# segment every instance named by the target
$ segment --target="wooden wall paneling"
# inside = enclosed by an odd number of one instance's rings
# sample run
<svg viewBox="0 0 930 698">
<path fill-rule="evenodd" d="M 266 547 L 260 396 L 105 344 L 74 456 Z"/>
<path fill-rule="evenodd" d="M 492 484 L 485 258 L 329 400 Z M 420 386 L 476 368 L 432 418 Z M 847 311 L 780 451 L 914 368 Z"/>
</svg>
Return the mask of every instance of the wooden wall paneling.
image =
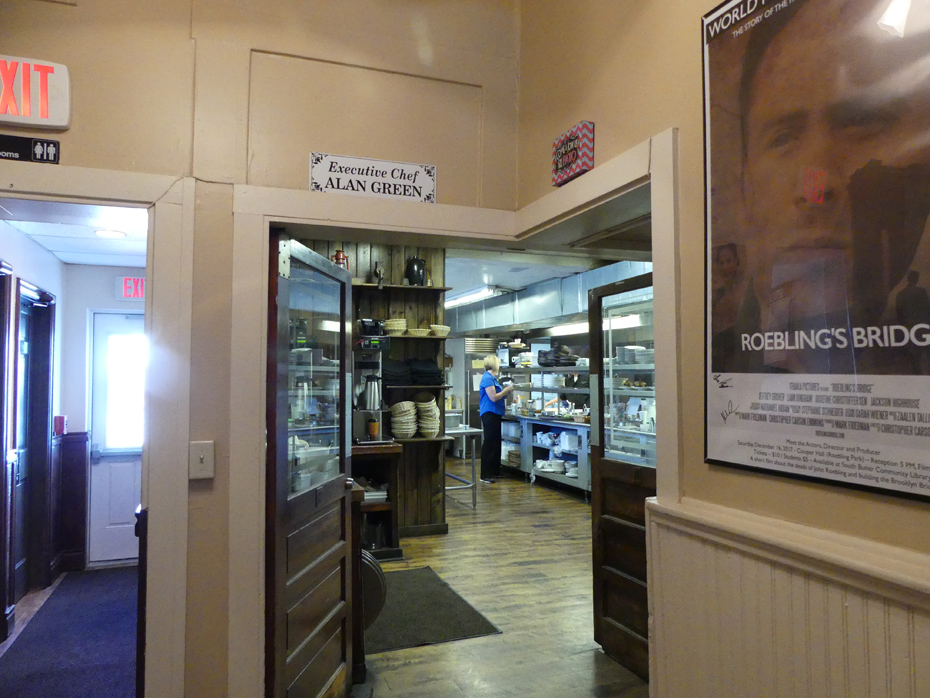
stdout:
<svg viewBox="0 0 930 698">
<path fill-rule="evenodd" d="M 428 506 L 430 511 L 429 518 L 429 523 L 441 523 L 445 521 L 444 510 L 444 485 L 445 457 L 444 453 L 445 447 L 445 442 L 439 442 L 435 444 L 435 457 L 433 460 L 433 467 L 430 473 L 430 484 L 428 490 L 430 494 Z"/>
<path fill-rule="evenodd" d="M 417 292 L 409 291 L 404 292 L 405 315 L 407 318 L 408 328 L 421 328 L 420 313 L 420 306 L 419 299 L 415 297 Z"/>
<path fill-rule="evenodd" d="M 432 473 L 436 467 L 439 442 L 423 443 L 420 449 L 420 457 L 418 465 L 418 499 L 417 504 L 419 525 L 433 524 L 432 513 Z"/>
<path fill-rule="evenodd" d="M 396 514 L 398 527 L 406 526 L 407 517 L 406 514 L 407 482 L 406 463 L 411 444 L 403 444 L 403 450 L 397 460 L 395 469 L 396 487 L 394 507 Z"/>
<path fill-rule="evenodd" d="M 47 564 L 47 583 L 52 584 L 61 572 L 61 539 L 60 535 L 62 511 L 61 492 L 62 470 L 62 441 L 60 435 L 53 435 L 51 439 L 51 449 L 48 498 L 49 508 L 48 524 L 49 528 L 48 540 L 49 548 Z"/>
<path fill-rule="evenodd" d="M 719 637 L 719 625 L 716 604 L 708 602 L 716 595 L 716 588 L 709 586 L 702 589 L 702 597 L 709 601 L 702 604 L 700 622 L 706 629 L 706 636 L 707 641 L 703 648 L 703 662 L 719 667 L 721 655 Z M 693 568 L 695 579 L 703 580 L 714 578 L 716 569 L 715 558 L 715 548 L 703 541 L 698 549 L 693 552 L 694 559 Z M 723 690 L 720 678 L 721 670 L 705 677 L 706 684 L 704 688 L 707 695 L 723 695 Z"/>
<path fill-rule="evenodd" d="M 87 504 L 89 457 L 89 432 L 72 432 L 61 437 L 61 476 L 58 494 L 60 501 L 60 517 L 58 521 L 58 551 L 61 557 L 61 571 L 83 570 L 86 566 L 87 552 L 86 543 L 87 525 Z"/>
<path fill-rule="evenodd" d="M 829 698 L 842 698 L 848 694 L 847 678 L 844 666 L 845 662 L 846 646 L 845 640 L 846 632 L 846 619 L 845 615 L 846 601 L 844 588 L 822 581 L 821 583 L 825 590 L 825 617 L 826 623 L 827 673 L 825 678 L 828 689 L 823 695 Z"/>
<path fill-rule="evenodd" d="M 889 639 L 888 648 L 888 695 L 896 696 L 900 695 L 907 696 L 911 693 L 914 670 L 911 636 L 911 612 L 904 606 L 897 604 L 888 604 L 887 613 L 888 624 L 887 633 Z"/>
<path fill-rule="evenodd" d="M 405 447 L 404 458 L 404 465 L 406 488 L 404 491 L 404 519 L 400 525 L 403 526 L 413 526 L 421 524 L 418 519 L 417 494 L 418 479 L 417 474 L 417 464 L 420 454 L 420 448 L 414 444 L 411 448 Z"/>
<path fill-rule="evenodd" d="M 390 279 L 391 267 L 391 253 L 388 246 L 379 244 L 372 243 L 370 246 L 369 259 L 369 269 L 373 275 L 376 264 L 380 267 L 384 269 L 384 283 L 391 283 Z M 372 281 L 378 281 L 373 277 Z"/>
<path fill-rule="evenodd" d="M 913 657 L 927 656 L 926 652 L 930 651 L 930 619 L 920 617 L 916 612 L 912 612 L 910 620 L 912 641 L 913 645 L 911 650 Z M 915 668 L 913 698 L 930 695 L 930 662 L 911 662 Z"/>
<path fill-rule="evenodd" d="M 329 242 L 325 240 L 313 240 L 310 244 L 314 252 L 328 259 Z"/>
<path fill-rule="evenodd" d="M 888 670 L 889 659 L 888 654 L 888 641 L 891 637 L 887 621 L 887 606 L 885 600 L 874 596 L 870 596 L 865 598 L 865 616 L 867 637 L 871 638 L 878 637 L 886 638 L 886 642 L 880 643 L 871 643 L 869 654 L 869 670 L 868 695 L 873 696 L 885 695 L 894 696 L 889 691 L 891 680 Z"/>
<path fill-rule="evenodd" d="M 405 258 L 404 254 L 405 248 L 401 245 L 392 245 L 390 248 L 391 261 L 390 272 L 390 284 L 401 284 L 404 277 L 405 267 Z"/>
<path fill-rule="evenodd" d="M 363 282 L 376 282 L 377 280 L 372 273 L 371 258 L 371 244 L 366 242 L 361 242 L 356 245 L 356 266 L 353 275 L 358 278 Z"/>
<path fill-rule="evenodd" d="M 829 673 L 827 658 L 829 654 L 829 646 L 827 634 L 829 611 L 816 618 L 809 618 L 807 625 L 808 641 L 811 648 L 808 658 L 811 695 L 829 696 L 829 690 L 827 680 Z M 809 580 L 805 591 L 807 599 L 806 610 L 813 608 L 827 608 L 827 598 L 826 587 L 821 580 L 814 578 Z M 737 609 L 733 608 L 731 613 L 738 615 Z"/>
<path fill-rule="evenodd" d="M 428 266 L 430 270 L 430 276 L 434 286 L 441 287 L 445 285 L 444 280 L 445 250 L 441 248 L 428 248 Z"/>
<path fill-rule="evenodd" d="M 930 694 L 930 667 L 925 660 L 930 652 L 930 600 L 922 587 L 890 583 L 886 585 L 833 559 L 813 560 L 784 550 L 771 560 L 766 546 L 753 547 L 747 539 L 731 546 L 703 524 L 693 528 L 657 525 L 651 517 L 650 567 L 654 573 L 652 636 L 658 650 L 654 690 L 665 698 L 691 698 L 696 695 L 736 698 L 767 695 L 801 698 L 867 697 L 922 698 Z"/>
</svg>

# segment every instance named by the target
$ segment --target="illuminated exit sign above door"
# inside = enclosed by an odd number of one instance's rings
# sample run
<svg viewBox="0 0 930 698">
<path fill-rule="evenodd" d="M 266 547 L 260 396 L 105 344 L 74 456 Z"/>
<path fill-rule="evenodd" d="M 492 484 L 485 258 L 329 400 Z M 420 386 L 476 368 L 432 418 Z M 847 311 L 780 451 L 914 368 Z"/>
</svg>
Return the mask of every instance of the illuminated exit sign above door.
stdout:
<svg viewBox="0 0 930 698">
<path fill-rule="evenodd" d="M 63 65 L 37 59 L 0 55 L 0 125 L 25 126 L 35 128 L 64 130 L 70 126 L 70 80 L 68 68 Z"/>
<path fill-rule="evenodd" d="M 122 300 L 145 300 L 145 277 L 117 277 L 116 282 L 116 298 Z"/>
</svg>

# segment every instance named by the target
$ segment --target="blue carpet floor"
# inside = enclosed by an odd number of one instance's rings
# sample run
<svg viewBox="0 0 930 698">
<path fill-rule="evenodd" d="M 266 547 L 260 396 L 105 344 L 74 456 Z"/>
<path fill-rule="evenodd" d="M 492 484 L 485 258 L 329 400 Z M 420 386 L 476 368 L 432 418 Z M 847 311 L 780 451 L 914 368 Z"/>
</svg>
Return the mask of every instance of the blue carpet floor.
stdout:
<svg viewBox="0 0 930 698">
<path fill-rule="evenodd" d="M 133 698 L 135 694 L 135 671 L 137 568 L 121 568 L 68 574 L 0 660 L 0 698 Z"/>
</svg>

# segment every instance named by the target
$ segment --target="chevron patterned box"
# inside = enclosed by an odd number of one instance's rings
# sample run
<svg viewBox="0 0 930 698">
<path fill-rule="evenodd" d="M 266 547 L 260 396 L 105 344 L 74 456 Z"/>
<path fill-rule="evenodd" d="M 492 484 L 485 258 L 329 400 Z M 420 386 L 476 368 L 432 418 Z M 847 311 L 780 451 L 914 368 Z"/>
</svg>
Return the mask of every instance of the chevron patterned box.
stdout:
<svg viewBox="0 0 930 698">
<path fill-rule="evenodd" d="M 560 186 L 586 172 L 594 168 L 594 123 L 589 121 L 582 121 L 560 136 L 553 142 L 552 175 L 552 186 Z"/>
</svg>

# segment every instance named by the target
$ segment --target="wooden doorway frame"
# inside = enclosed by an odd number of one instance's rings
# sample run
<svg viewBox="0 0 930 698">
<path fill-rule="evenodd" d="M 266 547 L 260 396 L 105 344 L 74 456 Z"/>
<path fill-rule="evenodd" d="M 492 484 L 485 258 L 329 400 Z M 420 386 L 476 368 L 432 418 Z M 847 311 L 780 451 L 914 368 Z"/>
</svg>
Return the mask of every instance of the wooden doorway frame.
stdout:
<svg viewBox="0 0 930 698">
<path fill-rule="evenodd" d="M 179 698 L 184 697 L 187 607 L 188 471 L 188 445 L 190 438 L 190 370 L 195 181 L 191 178 L 74 167 L 0 161 L 0 188 L 7 197 L 75 203 L 144 207 L 150 211 L 147 258 L 146 331 L 151 343 L 149 376 L 159 384 L 159 393 L 146 395 L 147 446 L 143 454 L 143 506 L 149 510 L 148 525 L 149 532 L 146 622 L 146 697 Z"/>
<path fill-rule="evenodd" d="M 679 499 L 680 446 L 679 397 L 679 285 L 678 130 L 671 128 L 635 146 L 570 183 L 515 212 L 436 204 L 419 205 L 373 198 L 332 195 L 245 185 L 233 186 L 233 295 L 231 364 L 230 433 L 229 539 L 237 544 L 230 549 L 229 580 L 229 621 L 228 686 L 230 695 L 261 695 L 264 688 L 264 500 L 265 484 L 256 465 L 265 454 L 265 425 L 262 413 L 253 406 L 265 404 L 266 321 L 268 230 L 272 224 L 289 222 L 351 229 L 406 232 L 436 237 L 438 244 L 447 246 L 461 239 L 498 240 L 531 247 L 533 235 L 548 229 L 597 204 L 624 194 L 632 186 L 650 182 L 653 237 L 655 343 L 666 348 L 656 358 L 658 492 L 660 498 Z"/>
</svg>

